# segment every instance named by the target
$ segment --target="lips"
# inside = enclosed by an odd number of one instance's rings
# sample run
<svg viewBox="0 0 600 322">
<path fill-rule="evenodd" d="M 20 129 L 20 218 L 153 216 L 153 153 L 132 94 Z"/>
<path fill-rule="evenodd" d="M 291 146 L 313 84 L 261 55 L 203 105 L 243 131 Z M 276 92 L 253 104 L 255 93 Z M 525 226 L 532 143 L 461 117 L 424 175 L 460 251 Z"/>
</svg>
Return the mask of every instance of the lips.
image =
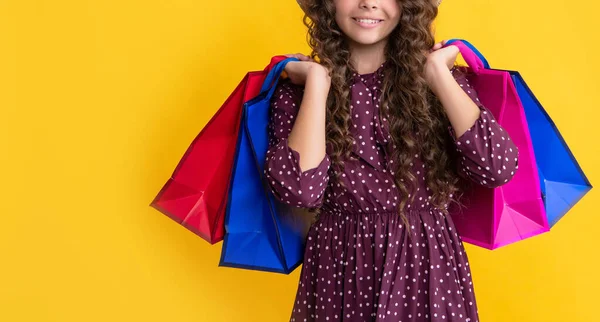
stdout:
<svg viewBox="0 0 600 322">
<path fill-rule="evenodd" d="M 382 24 L 383 20 L 378 19 L 362 18 L 352 18 L 355 23 L 361 28 L 366 29 L 374 29 L 378 27 Z"/>
<path fill-rule="evenodd" d="M 360 23 L 371 24 L 376 24 L 381 22 L 384 21 L 380 19 L 368 18 L 361 18 L 353 17 L 354 20 Z"/>
</svg>

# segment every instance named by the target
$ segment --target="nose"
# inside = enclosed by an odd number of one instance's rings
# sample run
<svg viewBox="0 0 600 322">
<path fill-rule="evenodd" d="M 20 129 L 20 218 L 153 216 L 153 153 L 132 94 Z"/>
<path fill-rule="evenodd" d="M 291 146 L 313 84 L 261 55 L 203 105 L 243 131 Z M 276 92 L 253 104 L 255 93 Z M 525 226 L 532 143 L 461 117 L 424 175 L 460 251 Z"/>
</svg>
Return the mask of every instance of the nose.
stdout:
<svg viewBox="0 0 600 322">
<path fill-rule="evenodd" d="M 379 0 L 361 0 L 359 4 L 360 8 L 374 9 L 378 7 L 378 4 Z"/>
</svg>

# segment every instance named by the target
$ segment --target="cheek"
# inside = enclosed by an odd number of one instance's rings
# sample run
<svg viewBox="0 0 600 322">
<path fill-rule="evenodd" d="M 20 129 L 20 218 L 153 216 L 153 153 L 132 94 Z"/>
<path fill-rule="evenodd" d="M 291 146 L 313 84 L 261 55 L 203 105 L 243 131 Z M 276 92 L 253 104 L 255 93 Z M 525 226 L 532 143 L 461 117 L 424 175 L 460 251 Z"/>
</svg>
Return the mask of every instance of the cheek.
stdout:
<svg viewBox="0 0 600 322">
<path fill-rule="evenodd" d="M 388 4 L 387 2 L 386 10 L 389 16 L 398 17 L 399 17 L 402 10 L 401 6 L 397 0 L 389 0 Z"/>
<path fill-rule="evenodd" d="M 337 12 L 335 16 L 335 21 L 337 25 L 343 32 L 347 32 L 349 27 L 349 22 L 347 16 L 342 13 Z"/>
<path fill-rule="evenodd" d="M 338 12 L 336 12 L 334 19 L 337 24 L 340 25 L 341 25 L 342 20 L 341 16 L 343 16 Z"/>
<path fill-rule="evenodd" d="M 401 11 L 399 7 L 394 7 L 396 8 L 389 8 L 387 11 L 388 18 L 391 26 L 392 26 L 392 29 L 395 29 L 398 25 L 400 23 L 401 17 Z"/>
<path fill-rule="evenodd" d="M 399 24 L 399 19 L 394 19 L 396 20 L 392 20 L 390 26 L 391 29 L 393 30 L 397 28 Z"/>
</svg>

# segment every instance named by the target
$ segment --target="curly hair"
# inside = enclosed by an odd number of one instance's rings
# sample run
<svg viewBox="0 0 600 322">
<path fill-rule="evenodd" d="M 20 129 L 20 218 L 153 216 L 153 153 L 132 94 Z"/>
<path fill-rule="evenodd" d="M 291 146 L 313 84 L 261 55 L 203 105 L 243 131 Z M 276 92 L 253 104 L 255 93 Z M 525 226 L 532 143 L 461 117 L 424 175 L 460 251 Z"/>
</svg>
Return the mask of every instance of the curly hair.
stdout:
<svg viewBox="0 0 600 322">
<path fill-rule="evenodd" d="M 412 162 L 415 155 L 420 154 L 428 169 L 425 179 L 427 186 L 433 193 L 431 201 L 432 205 L 447 215 L 449 202 L 456 202 L 460 180 L 456 168 L 453 144 L 449 131 L 449 121 L 441 103 L 428 86 L 423 76 L 426 54 L 435 43 L 432 24 L 438 12 L 437 3 L 431 0 L 398 0 L 401 10 L 401 17 L 398 25 L 389 36 L 385 51 L 385 64 L 380 113 L 384 113 L 385 107 L 389 106 L 389 121 L 393 147 L 390 153 L 390 171 L 400 192 L 399 214 L 406 223 L 405 206 L 414 199 L 417 180 L 411 170 Z M 350 104 L 350 83 L 352 76 L 356 71 L 350 62 L 350 51 L 345 36 L 335 21 L 335 6 L 332 0 L 304 0 L 302 6 L 305 12 L 303 23 L 308 29 L 308 43 L 312 50 L 311 57 L 331 70 L 331 86 L 327 101 L 326 120 L 326 139 L 332 162 L 332 168 L 343 168 L 343 160 L 351 157 L 350 153 L 353 143 L 349 129 L 351 125 Z"/>
</svg>

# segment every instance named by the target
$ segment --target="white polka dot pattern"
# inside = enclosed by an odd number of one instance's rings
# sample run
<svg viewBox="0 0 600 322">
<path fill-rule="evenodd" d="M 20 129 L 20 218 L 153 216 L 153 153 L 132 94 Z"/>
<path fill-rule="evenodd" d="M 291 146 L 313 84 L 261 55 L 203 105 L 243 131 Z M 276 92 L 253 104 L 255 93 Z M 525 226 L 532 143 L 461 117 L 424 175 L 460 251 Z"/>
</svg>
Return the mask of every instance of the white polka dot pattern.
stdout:
<svg viewBox="0 0 600 322">
<path fill-rule="evenodd" d="M 413 157 L 412 170 L 418 180 L 415 201 L 406 206 L 410 225 L 405 227 L 396 213 L 400 194 L 393 180 L 388 161 L 389 149 L 393 147 L 390 140 L 387 113 L 379 113 L 379 107 L 384 64 L 374 73 L 353 76 L 351 95 L 352 126 L 350 130 L 355 141 L 353 152 L 359 158 L 345 161 L 346 167 L 340 177 L 345 187 L 333 179 L 330 159 L 327 155 L 316 168 L 300 172 L 299 167 L 299 154 L 286 144 L 303 95 L 303 88 L 286 81 L 280 82 L 272 102 L 270 133 L 271 142 L 267 156 L 265 174 L 275 195 L 285 203 L 302 207 L 321 207 L 323 213 L 309 231 L 299 284 L 290 321 L 403 322 L 429 321 L 478 322 L 478 313 L 468 260 L 459 235 L 450 217 L 444 216 L 429 203 L 432 193 L 425 183 L 427 169 L 418 154 Z M 479 101 L 476 94 L 466 79 L 457 77 L 458 82 L 480 108 L 482 112 L 480 117 L 469 131 L 454 141 L 460 159 L 461 175 L 480 184 L 491 186 L 498 185 L 510 179 L 517 167 L 518 151 L 508 136 Z M 453 135 L 451 128 L 448 135 Z"/>
<path fill-rule="evenodd" d="M 274 93 L 275 98 L 272 103 L 269 127 L 270 135 L 270 142 L 266 157 L 265 176 L 275 196 L 282 202 L 293 206 L 311 208 L 322 204 L 324 192 L 328 185 L 329 179 L 328 171 L 331 163 L 327 154 L 317 167 L 301 171 L 299 164 L 300 154 L 288 146 L 287 138 L 292 129 L 293 123 L 300 104 L 302 92 L 297 87 L 293 88 L 291 83 L 281 82 L 281 86 Z"/>
<path fill-rule="evenodd" d="M 450 217 L 443 216 L 434 211 L 411 212 L 409 218 L 410 227 L 406 227 L 396 213 L 374 213 L 361 215 L 341 213 L 332 213 L 321 217 L 311 228 L 308 235 L 304 261 L 290 321 L 308 321 L 381 322 L 478 321 L 478 313 L 468 259 L 458 234 Z"/>
</svg>

